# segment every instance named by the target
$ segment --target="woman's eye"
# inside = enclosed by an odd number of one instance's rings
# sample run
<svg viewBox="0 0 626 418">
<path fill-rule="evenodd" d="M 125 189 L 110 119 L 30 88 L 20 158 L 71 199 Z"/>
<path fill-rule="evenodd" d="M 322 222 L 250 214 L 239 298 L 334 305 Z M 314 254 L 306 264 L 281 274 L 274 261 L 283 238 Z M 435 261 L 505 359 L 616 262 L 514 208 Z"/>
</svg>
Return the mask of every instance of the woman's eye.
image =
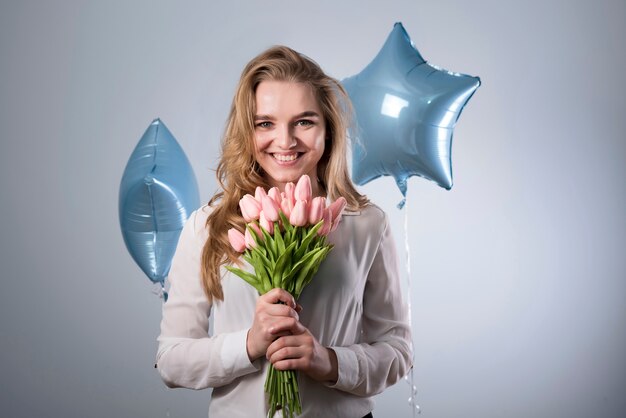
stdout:
<svg viewBox="0 0 626 418">
<path fill-rule="evenodd" d="M 268 128 L 272 126 L 272 123 L 268 121 L 264 121 L 257 123 L 257 125 L 255 126 L 262 128 Z"/>
<path fill-rule="evenodd" d="M 304 119 L 306 120 L 300 120 L 296 122 L 296 125 L 299 126 L 310 126 L 314 124 L 313 121 Z"/>
</svg>

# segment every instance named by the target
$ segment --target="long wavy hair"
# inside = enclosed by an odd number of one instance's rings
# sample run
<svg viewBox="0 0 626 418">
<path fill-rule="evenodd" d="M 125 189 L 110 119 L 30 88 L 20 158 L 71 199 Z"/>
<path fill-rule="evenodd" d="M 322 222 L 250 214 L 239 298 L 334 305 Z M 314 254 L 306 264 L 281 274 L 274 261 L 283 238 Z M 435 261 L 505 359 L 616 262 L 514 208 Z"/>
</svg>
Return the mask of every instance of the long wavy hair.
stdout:
<svg viewBox="0 0 626 418">
<path fill-rule="evenodd" d="M 220 271 L 221 266 L 228 263 L 240 264 L 239 254 L 232 249 L 228 240 L 227 230 L 234 227 L 243 232 L 245 223 L 239 208 L 239 201 L 246 193 L 253 194 L 257 186 L 268 187 L 263 171 L 255 159 L 255 134 L 254 117 L 256 110 L 256 90 L 261 81 L 281 81 L 307 84 L 312 88 L 323 115 L 326 131 L 325 150 L 317 166 L 317 173 L 322 189 L 332 201 L 342 196 L 347 200 L 347 209 L 359 210 L 368 204 L 367 198 L 357 192 L 348 174 L 346 158 L 347 146 L 347 133 L 352 113 L 350 101 L 344 89 L 337 80 L 326 75 L 317 63 L 304 55 L 284 46 L 275 46 L 263 52 L 247 64 L 243 71 L 233 99 L 222 142 L 222 154 L 216 172 L 220 190 L 208 201 L 212 209 L 206 223 L 209 235 L 202 253 L 202 279 L 205 292 L 209 299 L 223 300 Z"/>
</svg>

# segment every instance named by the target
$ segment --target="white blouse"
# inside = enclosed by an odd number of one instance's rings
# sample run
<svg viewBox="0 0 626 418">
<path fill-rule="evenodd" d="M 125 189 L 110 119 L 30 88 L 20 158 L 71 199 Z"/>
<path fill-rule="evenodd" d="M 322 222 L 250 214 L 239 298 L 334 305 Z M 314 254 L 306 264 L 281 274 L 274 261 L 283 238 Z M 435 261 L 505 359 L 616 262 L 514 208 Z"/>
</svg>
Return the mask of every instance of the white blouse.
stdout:
<svg viewBox="0 0 626 418">
<path fill-rule="evenodd" d="M 374 409 L 373 397 L 406 375 L 411 365 L 411 340 L 407 308 L 401 293 L 395 245 L 385 213 L 378 207 L 371 205 L 358 212 L 345 212 L 338 228 L 327 239 L 334 247 L 298 300 L 303 308 L 299 315 L 301 323 L 308 328 L 321 344 L 335 350 L 338 362 L 338 381 L 334 384 L 314 381 L 300 371 L 298 378 L 302 407 L 302 417 L 362 417 Z M 169 276 L 171 285 L 168 302 L 164 303 L 156 366 L 168 387 L 182 387 L 196 389 L 213 388 L 209 411 L 210 418 L 231 417 L 266 417 L 268 410 L 263 387 L 268 364 L 264 357 L 250 362 L 246 350 L 246 337 L 253 320 L 258 295 L 256 290 L 239 277 L 222 268 L 224 300 L 208 301 L 201 284 L 201 254 L 207 238 L 206 221 L 211 208 L 204 206 L 192 214 L 182 231 Z M 209 335 L 209 314 L 213 314 L 213 333 Z"/>
</svg>

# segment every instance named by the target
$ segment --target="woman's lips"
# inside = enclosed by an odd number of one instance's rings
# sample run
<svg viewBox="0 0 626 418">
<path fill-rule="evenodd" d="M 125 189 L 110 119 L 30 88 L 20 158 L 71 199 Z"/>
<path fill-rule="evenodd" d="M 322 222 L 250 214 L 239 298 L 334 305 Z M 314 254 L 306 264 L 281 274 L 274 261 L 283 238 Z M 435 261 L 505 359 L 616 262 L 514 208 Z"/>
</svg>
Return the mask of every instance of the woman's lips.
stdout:
<svg viewBox="0 0 626 418">
<path fill-rule="evenodd" d="M 295 161 L 300 157 L 301 153 L 296 152 L 294 153 L 285 154 L 283 153 L 271 153 L 272 157 L 277 161 L 280 163 L 290 163 Z"/>
</svg>

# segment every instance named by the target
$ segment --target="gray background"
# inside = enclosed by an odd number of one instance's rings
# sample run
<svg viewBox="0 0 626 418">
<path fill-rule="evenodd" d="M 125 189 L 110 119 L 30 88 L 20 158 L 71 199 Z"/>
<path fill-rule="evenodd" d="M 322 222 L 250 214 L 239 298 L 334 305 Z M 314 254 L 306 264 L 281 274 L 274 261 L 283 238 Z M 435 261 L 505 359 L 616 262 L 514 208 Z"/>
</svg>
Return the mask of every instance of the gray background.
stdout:
<svg viewBox="0 0 626 418">
<path fill-rule="evenodd" d="M 625 160 L 626 3 L 622 1 L 430 1 L 354 1 L 178 2 L 148 1 L 56 2 L 2 2 L 0 6 L 0 184 L 2 196 L 0 266 L 0 416 L 9 417 L 206 417 L 209 391 L 167 390 L 152 367 L 162 304 L 125 249 L 117 221 L 117 193 L 122 173 L 131 151 L 153 117 L 161 117 L 185 149 L 196 172 L 204 202 L 212 195 L 219 139 L 239 72 L 250 58 L 271 44 L 287 44 L 315 58 L 329 73 L 341 79 L 359 72 L 377 53 L 396 21 L 402 21 L 423 56 L 431 63 L 454 71 L 481 76 L 483 84 L 465 109 L 456 128 L 453 149 L 455 187 L 449 192 L 419 178 L 410 179 L 408 204 L 416 384 L 423 417 L 622 417 L 626 409 Z M 401 197 L 391 179 L 384 177 L 361 188 L 390 214 L 399 248 L 404 248 L 403 213 L 394 207 Z M 403 381 L 378 397 L 375 417 L 410 416 L 408 386 Z"/>
</svg>

